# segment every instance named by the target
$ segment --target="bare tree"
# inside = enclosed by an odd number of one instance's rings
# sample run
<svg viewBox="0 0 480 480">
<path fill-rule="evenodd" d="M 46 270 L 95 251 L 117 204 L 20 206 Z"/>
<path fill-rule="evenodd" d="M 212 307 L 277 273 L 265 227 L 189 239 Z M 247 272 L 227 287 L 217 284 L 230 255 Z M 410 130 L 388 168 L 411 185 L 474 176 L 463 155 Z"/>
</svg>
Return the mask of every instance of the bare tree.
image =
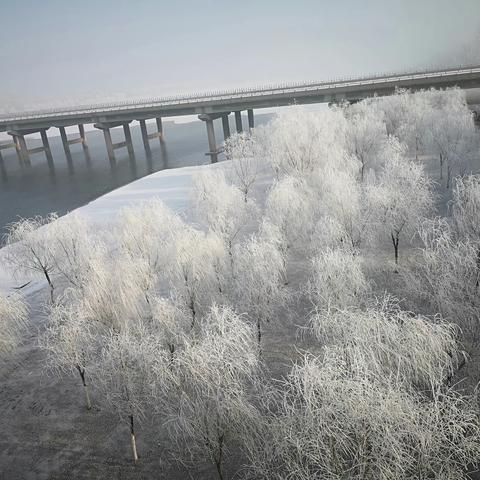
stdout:
<svg viewBox="0 0 480 480">
<path fill-rule="evenodd" d="M 146 268 L 151 286 L 146 292 L 147 297 L 154 294 L 154 290 L 160 287 L 160 283 L 165 280 L 168 267 L 173 255 L 175 238 L 183 232 L 185 225 L 181 218 L 170 210 L 160 199 L 155 198 L 123 209 L 120 213 L 117 225 L 117 233 L 121 250 L 126 255 L 137 262 L 142 262 Z"/>
<path fill-rule="evenodd" d="M 173 439 L 180 444 L 179 449 L 190 453 L 193 458 L 201 456 L 210 460 L 214 465 L 220 480 L 225 479 L 224 462 L 231 443 L 253 415 L 254 410 L 249 400 L 249 391 L 259 370 L 259 361 L 253 329 L 245 320 L 226 307 L 221 308 L 213 306 L 210 312 L 203 320 L 197 337 L 187 342 L 176 364 L 175 384 L 178 395 L 175 402 L 170 403 L 169 419 L 167 423 Z"/>
<path fill-rule="evenodd" d="M 103 336 L 103 343 L 101 353 L 95 365 L 94 374 L 96 378 L 96 386 L 101 394 L 99 399 L 120 414 L 120 418 L 129 424 L 132 453 L 135 464 L 138 459 L 135 425 L 137 421 L 145 417 L 150 407 L 151 391 L 150 379 L 154 363 L 159 361 L 162 351 L 159 347 L 156 340 L 143 329 L 142 325 L 138 324 L 130 328 L 126 328 L 119 332 L 111 330 Z"/>
<path fill-rule="evenodd" d="M 254 135 L 250 135 L 246 133 L 235 133 L 225 141 L 225 153 L 228 160 L 231 160 L 231 175 L 235 183 L 237 183 L 244 196 L 245 203 L 249 198 L 249 193 L 254 185 L 257 181 L 261 170 L 260 164 L 262 153 L 261 139 Z"/>
<path fill-rule="evenodd" d="M 29 274 L 33 273 L 40 274 L 44 276 L 50 288 L 50 294 L 52 304 L 54 300 L 54 285 L 52 277 L 57 271 L 55 263 L 50 246 L 50 235 L 51 231 L 47 226 L 57 219 L 57 214 L 51 214 L 44 218 L 38 216 L 31 219 L 22 219 L 8 226 L 7 233 L 5 237 L 5 241 L 8 247 L 5 261 L 17 272 Z"/>
<path fill-rule="evenodd" d="M 347 134 L 347 147 L 350 154 L 354 155 L 360 161 L 360 181 L 364 182 L 365 169 L 374 167 L 377 161 L 383 145 L 387 139 L 386 127 L 381 110 L 372 102 L 363 101 L 353 105 L 346 109 L 346 116 L 348 121 Z"/>
<path fill-rule="evenodd" d="M 273 185 L 267 197 L 264 216 L 264 221 L 268 222 L 277 227 L 281 235 L 280 242 L 280 247 L 286 260 L 292 249 L 297 251 L 304 252 L 311 238 L 311 231 L 314 220 L 313 196 L 308 186 L 301 180 L 297 178 L 289 176 L 285 176 Z"/>
<path fill-rule="evenodd" d="M 85 317 L 82 303 L 73 301 L 67 304 L 58 304 L 51 306 L 48 325 L 39 339 L 39 346 L 47 352 L 47 365 L 50 370 L 56 373 L 67 374 L 79 374 L 85 394 L 87 410 L 90 410 L 92 406 L 87 381 L 87 373 L 92 367 L 92 363 L 98 353 L 98 328 Z"/>
<path fill-rule="evenodd" d="M 464 93 L 457 89 L 451 89 L 441 94 L 436 93 L 431 100 L 434 104 L 434 108 L 430 117 L 430 139 L 433 150 L 440 158 L 440 180 L 443 176 L 443 164 L 447 165 L 446 189 L 450 187 L 452 175 L 455 170 L 462 175 L 468 168 L 471 158 L 476 155 L 476 135 L 472 113 L 466 104 Z"/>
<path fill-rule="evenodd" d="M 191 227 L 184 229 L 183 234 L 175 240 L 173 256 L 166 273 L 169 284 L 176 302 L 186 310 L 190 312 L 192 329 L 199 313 L 224 295 L 223 277 L 225 270 L 227 254 L 224 243 L 218 236 L 212 233 L 206 234 Z"/>
<path fill-rule="evenodd" d="M 198 217 L 207 227 L 224 240 L 230 254 L 230 256 L 233 244 L 237 239 L 241 231 L 246 225 L 250 219 L 255 217 L 255 205 L 252 200 L 248 203 L 243 201 L 243 196 L 241 190 L 235 186 L 227 184 L 223 171 L 218 169 L 201 172 L 194 177 L 193 195 L 195 207 Z"/>
<path fill-rule="evenodd" d="M 387 230 L 392 242 L 394 249 L 395 264 L 398 264 L 400 238 L 414 234 L 418 226 L 426 217 L 433 208 L 433 196 L 431 182 L 424 172 L 421 166 L 405 158 L 403 148 L 395 139 L 391 138 L 385 154 L 387 159 L 385 165 L 380 173 L 378 181 L 370 190 L 370 200 L 377 216 L 378 228 Z"/>
<path fill-rule="evenodd" d="M 248 312 L 249 316 L 256 325 L 258 343 L 261 344 L 262 330 L 262 323 L 270 321 L 275 311 L 285 303 L 287 296 L 283 280 L 285 276 L 284 268 L 285 262 L 281 251 L 272 243 L 253 236 L 245 243 L 237 246 L 234 252 L 234 293 L 235 299 L 244 311 Z"/>
</svg>

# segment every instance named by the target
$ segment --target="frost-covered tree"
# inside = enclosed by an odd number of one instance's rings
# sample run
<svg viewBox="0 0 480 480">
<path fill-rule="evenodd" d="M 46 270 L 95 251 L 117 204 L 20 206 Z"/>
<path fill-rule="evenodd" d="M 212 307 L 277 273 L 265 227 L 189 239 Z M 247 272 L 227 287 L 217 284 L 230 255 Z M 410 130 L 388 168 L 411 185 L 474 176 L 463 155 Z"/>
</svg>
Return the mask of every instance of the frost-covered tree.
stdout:
<svg viewBox="0 0 480 480">
<path fill-rule="evenodd" d="M 158 346 L 156 339 L 143 329 L 141 323 L 118 332 L 111 330 L 102 336 L 102 349 L 95 365 L 94 373 L 96 382 L 96 387 L 99 391 L 101 401 L 118 413 L 121 419 L 129 424 L 132 453 L 134 461 L 138 461 L 135 425 L 137 421 L 143 419 L 151 408 L 151 374 L 154 363 L 159 361 L 159 357 L 163 356 L 165 364 L 167 356 Z"/>
<path fill-rule="evenodd" d="M 346 122 L 341 109 L 337 108 L 326 109 L 316 113 L 308 113 L 300 109 L 291 107 L 288 112 L 284 113 L 271 122 L 270 126 L 267 130 L 268 138 L 267 155 L 277 176 L 289 175 L 302 177 L 306 177 L 326 164 L 336 164 L 338 169 L 343 165 L 345 156 L 345 138 Z"/>
<path fill-rule="evenodd" d="M 460 177 L 456 178 L 453 194 L 452 209 L 452 218 L 455 231 L 458 236 L 463 239 L 467 239 L 476 244 L 480 244 L 480 175 L 470 175 L 463 178 Z M 479 253 L 479 263 L 480 261 L 480 251 Z"/>
<path fill-rule="evenodd" d="M 80 288 L 92 272 L 92 268 L 98 256 L 102 256 L 104 249 L 102 243 L 93 236 L 87 221 L 78 214 L 72 214 L 59 219 L 55 213 L 43 218 L 38 216 L 31 219 L 23 219 L 9 226 L 9 230 L 6 236 L 6 242 L 9 246 L 6 258 L 7 262 L 18 271 L 24 273 L 41 273 L 45 278 L 50 288 L 51 300 L 53 304 L 55 287 L 63 283 Z"/>
<path fill-rule="evenodd" d="M 400 310 L 397 300 L 387 297 L 363 310 L 356 307 L 317 313 L 310 319 L 314 334 L 322 344 L 334 348 L 338 348 L 341 355 L 349 365 L 366 368 L 380 377 L 393 377 L 397 383 L 407 387 L 413 386 L 425 391 L 436 388 L 450 378 L 463 358 L 458 352 L 456 337 L 456 330 L 453 325 L 436 318 L 431 319 Z"/>
<path fill-rule="evenodd" d="M 457 89 L 452 89 L 435 96 L 431 100 L 435 106 L 430 117 L 430 138 L 433 151 L 439 156 L 440 164 L 440 178 L 443 178 L 443 164 L 447 167 L 446 188 L 449 188 L 454 171 L 463 174 L 468 170 L 471 159 L 476 155 L 478 158 L 478 140 L 471 111 L 466 104 L 464 93 Z"/>
<path fill-rule="evenodd" d="M 223 171 L 218 169 L 201 172 L 194 177 L 193 196 L 197 214 L 200 220 L 210 229 L 224 241 L 230 253 L 233 245 L 240 233 L 247 223 L 254 215 L 254 205 L 252 202 L 248 203 L 243 201 L 243 195 L 240 189 L 233 185 L 229 185 L 226 181 Z"/>
<path fill-rule="evenodd" d="M 256 433 L 251 436 L 247 448 L 252 478 L 281 479 L 290 478 L 309 480 L 313 478 L 342 478 L 369 480 L 381 478 L 394 478 L 400 480 L 411 480 L 421 478 L 464 478 L 465 465 L 477 463 L 480 450 L 480 427 L 474 401 L 447 389 L 434 393 L 432 398 L 411 390 L 399 388 L 395 383 L 395 377 L 377 377 L 364 368 L 363 364 L 350 365 L 337 350 L 327 350 L 321 358 L 307 355 L 302 362 L 294 366 L 288 378 L 280 388 L 275 406 L 268 408 L 266 419 L 258 424 Z"/>
<path fill-rule="evenodd" d="M 319 309 L 328 310 L 335 308 L 340 309 L 356 305 L 360 303 L 368 290 L 368 282 L 362 270 L 362 258 L 351 251 L 338 249 L 326 249 L 312 259 L 311 266 L 311 274 L 307 286 L 307 291 L 312 304 Z"/>
<path fill-rule="evenodd" d="M 375 211 L 378 228 L 387 230 L 393 244 L 395 263 L 398 264 L 399 247 L 400 239 L 415 233 L 418 226 L 427 216 L 433 208 L 433 196 L 431 182 L 420 165 L 405 158 L 404 149 L 395 139 L 391 138 L 385 152 L 386 162 L 379 175 L 377 183 L 370 190 L 370 202 Z"/>
<path fill-rule="evenodd" d="M 374 210 L 371 205 L 369 192 L 371 184 L 360 184 L 357 179 L 357 162 L 351 162 L 349 169 L 343 170 L 332 167 L 326 168 L 312 177 L 310 183 L 314 197 L 312 204 L 316 210 L 315 236 L 312 240 L 314 251 L 318 251 L 337 239 L 336 246 L 356 249 L 360 248 L 363 242 L 371 236 L 372 226 L 374 222 Z M 334 235 L 329 240 L 327 233 Z M 327 231 L 320 231 L 327 226 Z"/>
<path fill-rule="evenodd" d="M 98 327 L 85 316 L 82 303 L 74 301 L 70 303 L 53 305 L 50 310 L 48 325 L 39 340 L 40 347 L 47 352 L 47 367 L 55 373 L 66 374 L 79 374 L 85 394 L 87 410 L 92 408 L 89 390 L 87 383 L 87 372 L 91 370 L 93 362 L 98 351 Z"/>
<path fill-rule="evenodd" d="M 290 176 L 286 176 L 274 184 L 267 197 L 264 216 L 264 221 L 268 222 L 277 227 L 281 235 L 280 244 L 283 254 L 286 259 L 292 249 L 299 251 L 304 251 L 311 238 L 311 231 L 314 220 L 314 207 L 312 195 L 308 186 L 302 180 Z"/>
<path fill-rule="evenodd" d="M 154 198 L 123 209 L 120 213 L 117 226 L 119 244 L 123 252 L 135 261 L 143 262 L 149 273 L 152 289 L 158 286 L 158 282 L 165 279 L 165 273 L 173 255 L 175 239 L 183 232 L 185 225 L 181 218 L 173 212 L 158 198 Z M 146 295 L 151 295 L 155 292 L 149 291 Z"/>
<path fill-rule="evenodd" d="M 480 271 L 478 267 L 478 245 L 467 239 L 458 238 L 452 231 L 451 227 L 443 220 L 423 224 L 419 234 L 424 244 L 411 270 L 405 272 L 405 280 L 408 291 L 422 304 L 426 303 L 431 308 L 450 321 L 460 325 L 462 333 L 462 338 L 471 355 L 473 346 L 480 342 L 480 304 L 479 291 Z"/>
<path fill-rule="evenodd" d="M 223 241 L 216 235 L 212 233 L 206 234 L 191 227 L 184 229 L 183 234 L 175 240 L 173 256 L 167 271 L 167 278 L 174 297 L 180 308 L 190 312 L 192 328 L 195 324 L 196 319 L 203 309 L 208 308 L 215 300 L 220 300 L 225 291 L 225 277 L 227 269 L 227 261 L 228 255 Z"/>
<path fill-rule="evenodd" d="M 261 138 L 257 138 L 256 134 L 252 135 L 245 133 L 235 133 L 228 138 L 225 142 L 225 150 L 226 158 L 231 161 L 231 175 L 234 181 L 243 193 L 245 202 L 247 202 L 249 194 L 253 186 L 258 179 L 260 172 L 260 159 L 262 152 Z"/>
<path fill-rule="evenodd" d="M 157 337 L 162 345 L 167 348 L 170 354 L 171 361 L 173 361 L 179 346 L 183 344 L 188 333 L 191 327 L 191 320 L 188 314 L 171 300 L 157 297 L 152 302 L 151 306 L 152 316 L 152 320 L 150 324 L 150 329 L 153 335 Z"/>
<path fill-rule="evenodd" d="M 348 122 L 347 130 L 347 151 L 358 159 L 360 163 L 360 181 L 364 182 L 365 170 L 374 167 L 378 160 L 378 157 L 387 138 L 386 127 L 383 118 L 382 112 L 371 102 L 362 101 L 351 106 L 346 110 L 346 114 Z"/>
<path fill-rule="evenodd" d="M 201 323 L 197 338 L 187 342 L 175 365 L 175 372 L 172 376 L 173 390 L 177 394 L 176 401 L 169 404 L 167 426 L 180 451 L 189 453 L 193 459 L 203 458 L 213 462 L 220 480 L 225 479 L 224 462 L 234 441 L 254 413 L 254 409 L 250 401 L 249 392 L 258 374 L 259 362 L 253 327 L 227 307 L 220 308 L 213 306 Z M 184 453 L 181 460 L 186 460 Z"/>
<path fill-rule="evenodd" d="M 238 245 L 234 252 L 234 292 L 235 300 L 242 310 L 246 311 L 251 319 L 256 325 L 258 342 L 261 343 L 262 325 L 271 320 L 276 310 L 284 305 L 286 298 L 286 291 L 284 286 L 285 270 L 285 261 L 281 252 L 274 243 L 253 236 L 243 244 Z"/>
<path fill-rule="evenodd" d="M 13 294 L 7 296 L 2 292 L 0 292 L 0 356 L 3 357 L 12 353 L 20 342 L 26 329 L 26 323 L 28 312 L 26 305 L 19 295 Z"/>
<path fill-rule="evenodd" d="M 47 226 L 57 219 L 57 214 L 52 214 L 44 218 L 39 216 L 29 219 L 22 219 L 8 226 L 5 242 L 8 246 L 5 258 L 7 264 L 13 268 L 16 273 L 33 274 L 31 273 L 43 275 L 49 285 L 51 301 L 54 302 L 54 285 L 52 277 L 56 271 L 56 264 L 54 260 L 50 246 L 51 229 Z"/>
</svg>

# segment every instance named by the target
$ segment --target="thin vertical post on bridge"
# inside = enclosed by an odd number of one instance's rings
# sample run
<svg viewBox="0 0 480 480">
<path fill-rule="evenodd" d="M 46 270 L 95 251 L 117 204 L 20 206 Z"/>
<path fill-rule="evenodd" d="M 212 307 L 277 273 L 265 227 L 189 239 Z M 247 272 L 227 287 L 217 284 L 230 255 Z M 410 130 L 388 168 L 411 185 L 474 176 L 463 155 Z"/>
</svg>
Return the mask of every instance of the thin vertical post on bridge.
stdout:
<svg viewBox="0 0 480 480">
<path fill-rule="evenodd" d="M 224 138 L 225 142 L 230 136 L 229 114 L 224 114 L 223 116 L 222 114 L 222 123 Z"/>
<path fill-rule="evenodd" d="M 156 120 L 157 130 L 159 134 L 159 137 L 160 143 L 164 143 L 163 126 L 161 117 L 156 117 Z"/>
<path fill-rule="evenodd" d="M 141 133 L 143 142 L 147 155 L 149 155 L 151 152 L 149 141 L 147 128 L 146 124 L 146 120 L 142 119 L 144 120 L 139 120 Z"/>
<path fill-rule="evenodd" d="M 243 132 L 242 119 L 241 115 L 241 111 L 235 111 L 235 117 L 236 127 L 237 133 L 241 133 Z"/>
<path fill-rule="evenodd" d="M 248 122 L 249 130 L 252 130 L 254 127 L 254 116 L 253 109 L 249 109 L 247 110 Z"/>
<path fill-rule="evenodd" d="M 129 155 L 132 156 L 134 155 L 133 147 L 132 138 L 129 126 L 129 123 L 124 123 L 123 126 L 124 133 L 126 145 Z"/>
</svg>

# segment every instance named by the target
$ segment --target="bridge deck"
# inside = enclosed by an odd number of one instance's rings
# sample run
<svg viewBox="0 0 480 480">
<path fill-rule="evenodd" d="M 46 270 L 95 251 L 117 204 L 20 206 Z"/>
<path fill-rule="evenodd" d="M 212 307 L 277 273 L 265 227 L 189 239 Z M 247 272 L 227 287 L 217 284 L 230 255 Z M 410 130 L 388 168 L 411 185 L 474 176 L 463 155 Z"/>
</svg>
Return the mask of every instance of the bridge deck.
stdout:
<svg viewBox="0 0 480 480">
<path fill-rule="evenodd" d="M 467 67 L 406 73 L 384 74 L 330 81 L 289 84 L 256 88 L 159 98 L 152 98 L 133 101 L 48 109 L 0 115 L 0 131 L 21 129 L 22 130 L 74 125 L 79 123 L 120 122 L 150 118 L 198 114 L 211 114 L 232 111 L 244 110 L 248 108 L 263 108 L 288 105 L 295 103 L 304 104 L 356 99 L 374 95 L 383 95 L 391 93 L 397 88 L 409 88 L 414 89 L 434 87 L 443 88 L 456 85 L 463 88 L 480 88 L 480 66 Z"/>
</svg>

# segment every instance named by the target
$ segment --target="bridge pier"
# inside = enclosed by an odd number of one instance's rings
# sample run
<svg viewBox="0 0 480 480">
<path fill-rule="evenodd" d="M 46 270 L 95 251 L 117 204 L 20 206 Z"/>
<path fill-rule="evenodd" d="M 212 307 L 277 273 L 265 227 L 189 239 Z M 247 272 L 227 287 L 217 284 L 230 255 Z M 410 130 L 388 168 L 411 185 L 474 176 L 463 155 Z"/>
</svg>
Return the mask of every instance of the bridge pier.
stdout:
<svg viewBox="0 0 480 480">
<path fill-rule="evenodd" d="M 129 122 L 103 122 L 94 124 L 94 127 L 103 131 L 109 161 L 112 167 L 116 166 L 116 162 L 114 150 L 120 148 L 126 147 L 130 157 L 133 157 L 134 153 L 131 134 L 129 126 Z M 125 141 L 116 143 L 113 143 L 112 140 L 110 129 L 118 126 L 122 126 L 124 131 Z"/>
<path fill-rule="evenodd" d="M 225 141 L 229 138 L 231 134 L 230 134 L 229 115 L 230 114 L 223 114 L 221 118 L 222 118 L 222 123 L 224 138 Z"/>
<path fill-rule="evenodd" d="M 41 130 L 40 133 L 44 150 L 46 155 L 48 166 L 50 170 L 50 171 L 53 175 L 55 170 L 53 161 L 53 157 L 51 151 L 48 139 L 46 132 L 46 130 Z"/>
<path fill-rule="evenodd" d="M 81 143 L 84 150 L 87 148 L 85 133 L 84 126 L 83 124 L 78 124 L 79 136 L 80 137 L 69 140 L 67 136 L 65 127 L 61 126 L 57 127 L 59 130 L 62 141 L 63 147 L 68 160 L 71 156 L 70 145 L 78 143 Z"/>
<path fill-rule="evenodd" d="M 241 115 L 241 111 L 235 111 L 235 120 L 237 133 L 241 133 L 243 132 L 242 119 Z"/>
<path fill-rule="evenodd" d="M 15 149 L 18 157 L 20 166 L 23 167 L 24 165 L 23 159 L 20 153 L 19 149 L 18 144 L 15 139 L 14 137 L 12 143 L 4 143 L 0 144 L 0 159 L 3 163 L 3 157 L 2 159 L 1 151 L 6 149 L 13 148 Z"/>
<path fill-rule="evenodd" d="M 47 128 L 41 129 L 17 130 L 6 132 L 12 136 L 20 159 L 21 164 L 29 166 L 31 165 L 30 159 L 30 155 L 36 153 L 45 152 L 45 153 L 49 167 L 52 173 L 54 173 L 54 167 L 53 158 L 50 147 L 47 134 L 46 132 Z M 31 149 L 29 149 L 26 142 L 25 135 L 33 133 L 40 133 L 42 142 L 42 146 Z"/>
<path fill-rule="evenodd" d="M 249 130 L 252 130 L 254 127 L 254 116 L 253 109 L 248 109 L 247 112 L 248 118 L 248 122 Z"/>
<path fill-rule="evenodd" d="M 146 123 L 146 119 L 141 119 L 139 120 L 142 137 L 143 143 L 148 156 L 151 154 L 151 150 L 149 140 L 155 138 L 159 138 L 161 146 L 164 144 L 163 126 L 161 117 L 156 117 L 157 132 L 155 132 L 148 134 L 148 131 Z"/>
<path fill-rule="evenodd" d="M 216 163 L 218 160 L 218 154 L 224 150 L 216 145 L 215 133 L 213 121 L 218 118 L 222 117 L 229 114 L 220 113 L 218 114 L 202 114 L 198 115 L 198 118 L 206 123 L 207 135 L 209 147 L 209 151 L 205 154 L 211 157 L 211 163 Z"/>
</svg>

